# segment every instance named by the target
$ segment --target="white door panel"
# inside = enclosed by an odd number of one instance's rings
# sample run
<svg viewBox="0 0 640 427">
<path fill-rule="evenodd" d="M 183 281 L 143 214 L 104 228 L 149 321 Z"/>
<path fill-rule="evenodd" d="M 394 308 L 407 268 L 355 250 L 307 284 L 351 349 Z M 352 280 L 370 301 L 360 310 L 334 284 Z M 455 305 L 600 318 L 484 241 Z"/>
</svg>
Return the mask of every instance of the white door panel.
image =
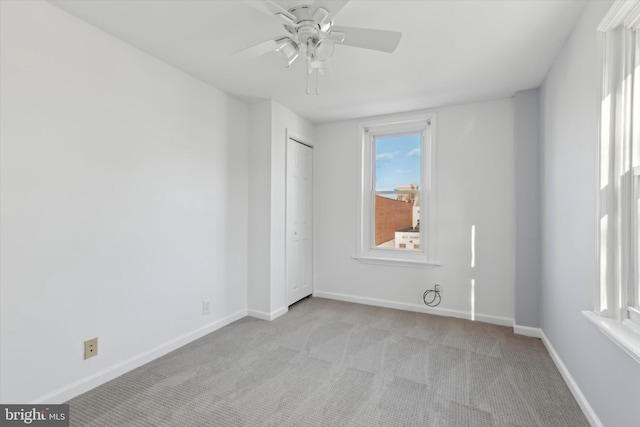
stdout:
<svg viewBox="0 0 640 427">
<path fill-rule="evenodd" d="M 287 300 L 289 305 L 312 293 L 312 199 L 313 195 L 312 174 L 312 148 L 289 138 L 287 145 L 287 206 L 286 210 L 287 218 L 287 225 L 286 229 L 287 237 L 286 260 Z"/>
</svg>

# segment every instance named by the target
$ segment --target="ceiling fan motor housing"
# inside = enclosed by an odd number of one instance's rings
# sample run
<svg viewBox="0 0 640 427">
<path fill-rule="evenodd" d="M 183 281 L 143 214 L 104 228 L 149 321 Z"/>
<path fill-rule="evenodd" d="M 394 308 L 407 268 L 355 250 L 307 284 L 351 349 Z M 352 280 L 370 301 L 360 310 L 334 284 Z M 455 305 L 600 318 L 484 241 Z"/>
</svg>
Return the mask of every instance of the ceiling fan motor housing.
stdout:
<svg viewBox="0 0 640 427">
<path fill-rule="evenodd" d="M 297 19 L 292 22 L 287 19 L 284 27 L 294 37 L 292 37 L 296 44 L 302 49 L 306 48 L 308 54 L 314 59 L 322 61 L 328 60 L 332 56 L 334 49 L 334 42 L 328 38 L 326 33 L 331 27 L 332 22 L 326 20 L 329 14 L 326 9 L 319 7 L 312 15 L 310 6 L 300 6 L 289 9 L 289 13 Z"/>
<path fill-rule="evenodd" d="M 297 29 L 296 31 L 301 44 L 306 44 L 307 40 L 315 36 L 319 33 L 319 29 L 316 23 L 312 21 L 301 21 L 301 25 Z"/>
</svg>

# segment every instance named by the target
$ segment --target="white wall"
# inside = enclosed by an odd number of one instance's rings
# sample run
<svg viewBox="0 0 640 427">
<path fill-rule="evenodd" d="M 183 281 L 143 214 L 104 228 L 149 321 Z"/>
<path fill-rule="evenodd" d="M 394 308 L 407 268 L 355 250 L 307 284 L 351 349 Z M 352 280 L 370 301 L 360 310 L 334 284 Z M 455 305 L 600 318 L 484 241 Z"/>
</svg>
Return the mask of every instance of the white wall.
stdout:
<svg viewBox="0 0 640 427">
<path fill-rule="evenodd" d="M 272 112 L 271 102 L 266 101 L 251 105 L 250 110 L 251 126 L 250 135 L 249 166 L 249 188 L 251 207 L 249 214 L 249 234 L 252 240 L 249 246 L 248 297 L 247 303 L 250 315 L 268 317 L 271 312 L 270 283 L 270 234 L 271 215 L 270 208 L 271 186 L 271 134 Z"/>
<path fill-rule="evenodd" d="M 315 189 L 314 205 L 315 225 L 314 232 L 315 252 L 314 281 L 316 295 L 428 312 L 422 300 L 422 293 L 437 283 L 442 286 L 442 303 L 434 311 L 444 314 L 511 325 L 513 317 L 514 249 L 514 116 L 512 98 L 436 109 L 437 119 L 437 233 L 439 253 L 437 257 L 444 265 L 430 269 L 419 269 L 362 264 L 352 258 L 355 253 L 359 187 L 359 148 L 357 120 L 317 125 L 314 171 Z M 476 231 L 476 265 L 471 269 L 471 229 L 474 224 Z M 472 310 L 471 280 L 475 280 L 475 305 Z"/>
<path fill-rule="evenodd" d="M 515 327 L 539 328 L 540 324 L 541 254 L 540 237 L 541 233 L 540 214 L 540 181 L 539 88 L 518 92 L 514 96 L 515 118 L 515 193 L 516 227 L 514 302 L 514 323 Z"/>
<path fill-rule="evenodd" d="M 248 298 L 249 314 L 262 319 L 273 319 L 287 312 L 285 275 L 286 179 L 286 135 L 294 135 L 308 144 L 313 144 L 315 126 L 292 111 L 274 101 L 269 100 L 251 105 L 250 194 L 251 210 L 249 227 L 252 241 L 250 252 Z"/>
<path fill-rule="evenodd" d="M 583 15 L 550 71 L 541 89 L 541 133 L 543 137 L 542 172 L 542 258 L 543 274 L 541 322 L 544 333 L 593 410 L 604 426 L 619 427 L 637 426 L 640 419 L 640 365 L 610 341 L 581 314 L 581 310 L 593 310 L 597 280 L 596 239 L 597 222 L 596 203 L 598 185 L 597 170 L 599 81 L 598 45 L 596 28 L 611 5 L 609 1 L 594 1 L 588 3 Z"/>
<path fill-rule="evenodd" d="M 59 402 L 246 314 L 249 114 L 248 106 L 43 2 L 2 2 L 0 30 L 1 152 L 1 319 L 0 400 L 4 403 Z M 83 340 L 99 337 L 99 356 L 83 361 Z M 202 300 L 211 300 L 211 315 L 202 316 Z"/>
</svg>

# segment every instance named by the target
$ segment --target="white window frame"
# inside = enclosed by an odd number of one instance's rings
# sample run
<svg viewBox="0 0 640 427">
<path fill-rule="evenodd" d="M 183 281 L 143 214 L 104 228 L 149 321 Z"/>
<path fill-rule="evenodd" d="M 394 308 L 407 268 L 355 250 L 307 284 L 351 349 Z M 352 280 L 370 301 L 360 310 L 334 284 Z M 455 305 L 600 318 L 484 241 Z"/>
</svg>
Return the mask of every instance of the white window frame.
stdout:
<svg viewBox="0 0 640 427">
<path fill-rule="evenodd" d="M 436 222 L 436 197 L 435 184 L 436 152 L 435 148 L 436 116 L 432 111 L 418 113 L 390 116 L 359 123 L 359 137 L 361 157 L 359 191 L 360 197 L 358 220 L 356 255 L 354 258 L 361 262 L 374 264 L 423 268 L 429 268 L 442 265 L 436 258 L 437 249 Z M 422 133 L 421 156 L 421 183 L 418 191 L 420 199 L 420 249 L 414 250 L 375 247 L 375 190 L 374 186 L 375 158 L 374 141 L 376 137 L 397 135 Z"/>
<path fill-rule="evenodd" d="M 583 312 L 596 326 L 640 364 L 640 311 L 637 296 L 640 291 L 640 264 L 638 251 L 637 196 L 640 191 L 640 125 L 640 68 L 640 0 L 617 0 L 610 9 L 598 28 L 602 49 L 602 81 L 599 171 L 598 222 L 598 258 L 599 278 L 594 311 Z"/>
<path fill-rule="evenodd" d="M 627 315 L 629 320 L 635 325 L 640 327 L 640 224 L 638 220 L 640 216 L 640 202 L 640 164 L 632 169 L 631 178 L 631 196 L 629 209 L 630 213 L 629 227 L 631 230 L 631 240 L 629 250 L 630 257 L 629 268 L 629 297 L 627 303 Z"/>
</svg>

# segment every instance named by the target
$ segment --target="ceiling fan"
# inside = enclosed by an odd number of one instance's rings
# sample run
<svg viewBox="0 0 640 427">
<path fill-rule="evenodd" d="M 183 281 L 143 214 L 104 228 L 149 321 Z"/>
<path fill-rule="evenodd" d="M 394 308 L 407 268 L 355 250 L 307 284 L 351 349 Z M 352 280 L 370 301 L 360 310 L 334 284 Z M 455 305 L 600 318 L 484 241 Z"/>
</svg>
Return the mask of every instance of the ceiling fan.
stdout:
<svg viewBox="0 0 640 427">
<path fill-rule="evenodd" d="M 272 40 L 268 40 L 235 53 L 233 56 L 238 59 L 251 59 L 274 51 L 284 66 L 288 67 L 302 54 L 307 59 L 307 95 L 309 91 L 309 77 L 315 73 L 316 83 L 316 94 L 318 94 L 318 75 L 323 74 L 328 60 L 333 54 L 335 44 L 339 44 L 390 53 L 394 51 L 399 43 L 402 32 L 338 26 L 333 25 L 332 19 L 350 0 L 316 0 L 312 3 L 293 7 L 287 10 L 271 0 L 252 0 L 245 3 L 281 21 L 285 31 L 282 37 Z"/>
</svg>

